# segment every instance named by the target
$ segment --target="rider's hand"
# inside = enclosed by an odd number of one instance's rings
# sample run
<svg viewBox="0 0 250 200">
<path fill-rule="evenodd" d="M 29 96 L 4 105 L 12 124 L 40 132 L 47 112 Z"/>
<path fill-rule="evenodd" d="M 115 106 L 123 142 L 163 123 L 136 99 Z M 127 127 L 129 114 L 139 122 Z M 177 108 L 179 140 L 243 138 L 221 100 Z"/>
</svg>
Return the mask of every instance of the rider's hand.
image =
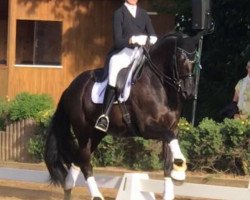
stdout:
<svg viewBox="0 0 250 200">
<path fill-rule="evenodd" d="M 156 42 L 157 41 L 157 37 L 155 36 L 150 36 L 149 41 L 151 45 L 154 45 Z"/>
<path fill-rule="evenodd" d="M 132 36 L 130 40 L 132 44 L 137 44 L 141 46 L 144 46 L 145 45 L 147 41 L 147 37 L 149 36 L 146 35 L 141 35 L 137 36 Z"/>
<path fill-rule="evenodd" d="M 157 40 L 157 37 L 155 36 L 150 36 L 149 38 L 149 42 L 152 46 L 153 45 L 156 43 Z"/>
</svg>

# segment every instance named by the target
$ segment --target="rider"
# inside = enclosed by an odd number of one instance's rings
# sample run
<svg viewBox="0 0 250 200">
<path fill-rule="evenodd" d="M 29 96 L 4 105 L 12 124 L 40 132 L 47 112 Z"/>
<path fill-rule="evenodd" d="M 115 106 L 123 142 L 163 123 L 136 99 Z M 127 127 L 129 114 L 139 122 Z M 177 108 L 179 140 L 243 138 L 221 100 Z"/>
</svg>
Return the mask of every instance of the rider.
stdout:
<svg viewBox="0 0 250 200">
<path fill-rule="evenodd" d="M 148 37 L 150 44 L 154 44 L 157 40 L 155 32 L 150 19 L 147 13 L 144 9 L 139 8 L 137 5 L 138 0 L 125 0 L 124 4 L 120 8 L 115 11 L 113 21 L 113 31 L 114 45 L 111 52 L 109 63 L 109 73 L 108 84 L 105 92 L 102 113 L 98 119 L 94 127 L 104 132 L 108 131 L 109 123 L 109 119 L 108 115 L 115 98 L 116 88 L 115 90 L 117 76 L 120 70 L 129 66 L 133 59 L 138 56 L 136 45 L 140 46 L 145 45 Z"/>
</svg>

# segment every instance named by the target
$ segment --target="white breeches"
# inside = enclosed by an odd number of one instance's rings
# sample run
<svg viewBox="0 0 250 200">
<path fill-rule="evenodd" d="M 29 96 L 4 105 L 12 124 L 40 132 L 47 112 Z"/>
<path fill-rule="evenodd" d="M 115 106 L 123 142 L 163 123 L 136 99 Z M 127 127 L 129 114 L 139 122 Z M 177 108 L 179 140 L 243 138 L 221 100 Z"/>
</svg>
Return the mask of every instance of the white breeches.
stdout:
<svg viewBox="0 0 250 200">
<path fill-rule="evenodd" d="M 117 76 L 120 70 L 129 66 L 134 60 L 134 59 L 138 59 L 141 55 L 143 51 L 142 48 L 135 47 L 137 48 L 131 49 L 126 47 L 119 52 L 111 57 L 109 64 L 109 82 L 108 80 L 109 85 L 113 86 L 114 87 L 116 86 Z"/>
</svg>

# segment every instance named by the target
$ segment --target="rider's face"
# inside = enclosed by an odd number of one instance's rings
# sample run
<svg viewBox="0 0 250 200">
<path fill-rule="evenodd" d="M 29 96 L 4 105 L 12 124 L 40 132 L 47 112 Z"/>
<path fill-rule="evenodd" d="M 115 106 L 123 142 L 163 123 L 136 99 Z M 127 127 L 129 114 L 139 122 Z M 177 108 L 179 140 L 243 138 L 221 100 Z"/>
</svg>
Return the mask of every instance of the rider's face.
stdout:
<svg viewBox="0 0 250 200">
<path fill-rule="evenodd" d="M 136 5 L 138 1 L 139 0 L 126 0 L 127 3 L 131 5 Z"/>
</svg>

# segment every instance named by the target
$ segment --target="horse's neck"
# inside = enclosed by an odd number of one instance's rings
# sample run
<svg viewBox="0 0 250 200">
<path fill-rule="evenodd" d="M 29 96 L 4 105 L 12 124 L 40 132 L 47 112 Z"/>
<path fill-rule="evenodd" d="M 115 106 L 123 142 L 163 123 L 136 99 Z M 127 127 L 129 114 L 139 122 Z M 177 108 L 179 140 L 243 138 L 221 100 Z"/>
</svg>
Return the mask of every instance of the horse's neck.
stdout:
<svg viewBox="0 0 250 200">
<path fill-rule="evenodd" d="M 147 77 L 142 80 L 143 84 L 150 85 L 152 93 L 163 96 L 161 97 L 165 99 L 166 99 L 167 103 L 166 103 L 168 107 L 175 108 L 177 108 L 181 103 L 181 99 L 180 94 L 174 86 L 174 85 L 169 83 L 161 77 L 157 75 L 148 67 L 146 67 L 144 71 L 143 76 Z M 169 70 L 169 71 L 166 75 L 171 78 L 173 78 L 173 75 L 171 70 Z"/>
<path fill-rule="evenodd" d="M 152 92 L 156 94 L 160 92 L 161 94 L 161 90 L 164 90 L 166 94 L 167 96 L 168 94 L 168 99 L 171 98 L 178 100 L 179 98 L 179 94 L 173 84 L 169 84 L 163 77 L 161 77 L 158 75 L 151 69 L 147 66 L 144 70 L 142 74 L 142 78 L 141 81 L 143 85 L 151 87 Z M 168 76 L 171 77 L 172 79 L 172 76 Z"/>
</svg>

